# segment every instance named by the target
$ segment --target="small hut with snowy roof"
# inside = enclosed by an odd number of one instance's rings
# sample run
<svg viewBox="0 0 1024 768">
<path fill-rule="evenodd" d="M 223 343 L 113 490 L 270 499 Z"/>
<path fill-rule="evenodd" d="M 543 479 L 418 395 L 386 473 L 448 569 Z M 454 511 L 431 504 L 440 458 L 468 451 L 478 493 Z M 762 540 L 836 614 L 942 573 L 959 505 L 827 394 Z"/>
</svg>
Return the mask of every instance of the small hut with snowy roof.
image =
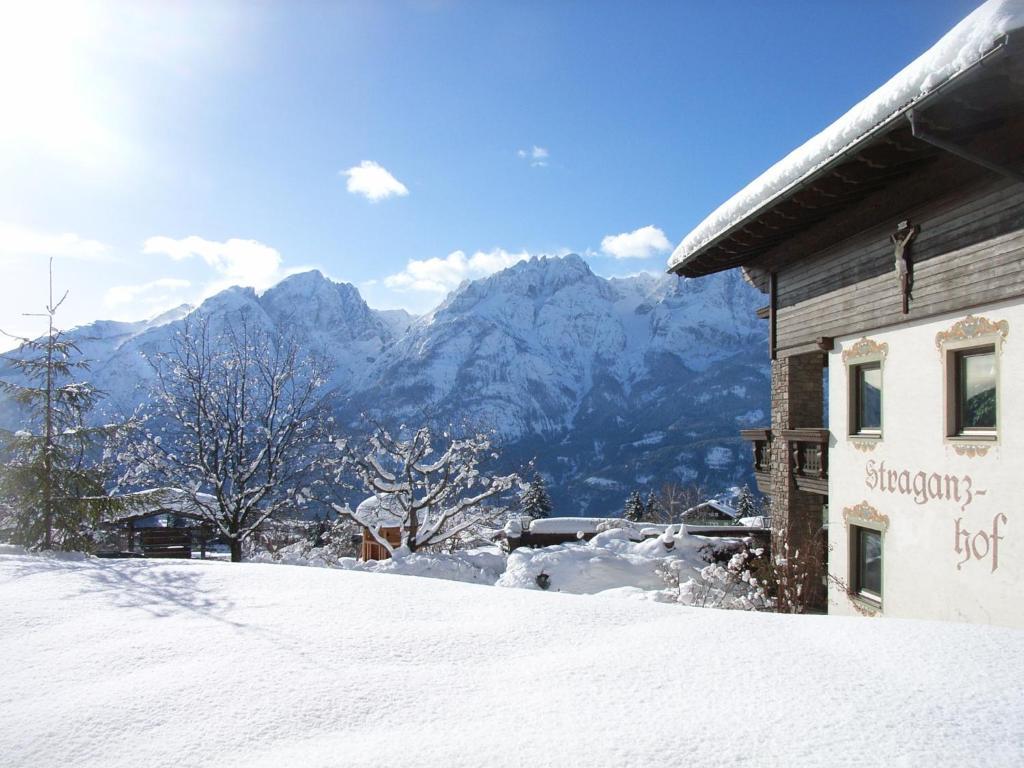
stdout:
<svg viewBox="0 0 1024 768">
<path fill-rule="evenodd" d="M 364 561 L 389 559 L 390 553 L 387 548 L 376 539 L 370 529 L 376 530 L 377 536 L 385 540 L 394 548 L 400 547 L 402 539 L 402 530 L 405 520 L 404 510 L 393 495 L 380 494 L 369 497 L 358 505 L 354 516 L 361 526 L 362 540 L 360 551 L 360 559 Z"/>
<path fill-rule="evenodd" d="M 217 503 L 214 496 L 204 493 L 189 492 L 176 488 L 153 488 L 117 497 L 126 506 L 123 514 L 104 523 L 103 527 L 114 535 L 112 540 L 96 554 L 105 557 L 136 555 L 136 539 L 143 556 L 167 558 L 191 558 L 193 546 L 198 543 L 201 557 L 205 558 L 207 541 L 216 534 L 209 520 Z"/>
</svg>

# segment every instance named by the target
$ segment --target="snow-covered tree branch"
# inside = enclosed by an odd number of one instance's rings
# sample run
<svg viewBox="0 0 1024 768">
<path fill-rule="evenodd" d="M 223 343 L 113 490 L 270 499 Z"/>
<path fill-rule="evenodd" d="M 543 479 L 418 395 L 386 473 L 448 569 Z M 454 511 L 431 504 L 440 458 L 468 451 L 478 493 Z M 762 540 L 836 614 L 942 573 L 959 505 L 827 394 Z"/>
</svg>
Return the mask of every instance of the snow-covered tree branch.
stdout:
<svg viewBox="0 0 1024 768">
<path fill-rule="evenodd" d="M 156 375 L 155 402 L 133 447 L 126 484 L 179 488 L 192 496 L 200 513 L 230 542 L 233 562 L 241 559 L 241 544 L 264 523 L 303 503 L 310 496 L 309 487 L 316 482 L 322 450 L 325 421 L 319 393 L 326 376 L 321 361 L 301 354 L 293 338 L 261 328 L 249 315 L 239 314 L 222 327 L 215 329 L 209 316 L 191 315 L 173 341 L 171 351 L 153 356 L 149 361 Z M 216 503 L 199 498 L 210 493 Z"/>
<path fill-rule="evenodd" d="M 367 492 L 380 500 L 379 504 L 363 506 L 354 511 L 350 507 L 332 504 L 336 512 L 350 516 L 370 531 L 375 540 L 393 554 L 396 548 L 380 533 L 383 527 L 398 527 L 402 530 L 400 546 L 414 552 L 421 548 L 442 543 L 494 516 L 496 508 L 484 502 L 509 490 L 519 481 L 516 474 L 498 476 L 485 474 L 479 468 L 484 458 L 495 458 L 489 437 L 480 433 L 466 438 L 454 438 L 447 431 L 437 438 L 427 426 L 395 438 L 387 429 L 377 425 L 365 444 L 357 447 L 342 443 L 336 474 L 353 473 Z"/>
</svg>

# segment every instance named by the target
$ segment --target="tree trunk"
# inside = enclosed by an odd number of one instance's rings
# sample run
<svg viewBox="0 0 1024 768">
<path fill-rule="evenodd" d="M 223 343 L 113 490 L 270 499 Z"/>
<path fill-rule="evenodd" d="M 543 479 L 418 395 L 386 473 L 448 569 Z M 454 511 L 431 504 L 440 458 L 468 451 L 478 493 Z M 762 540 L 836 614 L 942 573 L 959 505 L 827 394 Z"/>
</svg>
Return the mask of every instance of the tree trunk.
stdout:
<svg viewBox="0 0 1024 768">
<path fill-rule="evenodd" d="M 230 542 L 231 562 L 242 562 L 242 546 L 240 541 L 232 539 Z"/>
<path fill-rule="evenodd" d="M 409 532 L 406 544 L 411 554 L 412 553 L 416 553 L 418 546 L 418 541 L 417 543 L 419 524 L 416 510 L 411 510 L 408 517 L 409 521 Z"/>
<path fill-rule="evenodd" d="M 53 318 L 52 260 L 51 261 L 50 288 L 48 310 L 49 318 L 46 360 L 44 431 L 42 491 L 43 491 L 44 541 L 43 550 L 52 550 L 52 537 L 54 512 L 53 485 L 53 456 L 54 444 L 53 412 L 54 408 L 53 399 L 54 382 L 53 377 L 54 329 Z"/>
</svg>

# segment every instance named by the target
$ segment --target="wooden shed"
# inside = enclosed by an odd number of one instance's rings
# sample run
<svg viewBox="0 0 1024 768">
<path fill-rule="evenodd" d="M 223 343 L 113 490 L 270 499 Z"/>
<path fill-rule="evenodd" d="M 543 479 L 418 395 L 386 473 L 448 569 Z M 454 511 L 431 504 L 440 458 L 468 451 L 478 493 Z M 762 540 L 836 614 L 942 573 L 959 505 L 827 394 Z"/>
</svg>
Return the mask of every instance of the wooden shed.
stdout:
<svg viewBox="0 0 1024 768">
<path fill-rule="evenodd" d="M 205 557 L 207 541 L 214 536 L 212 527 L 201 513 L 198 504 L 214 504 L 214 498 L 206 493 L 194 496 L 179 489 L 161 488 L 134 493 L 122 498 L 128 507 L 126 512 L 105 525 L 116 534 L 116 549 L 98 552 L 99 556 L 137 556 L 167 558 L 191 558 L 193 549 L 198 548 L 201 557 Z"/>
<path fill-rule="evenodd" d="M 364 561 L 389 559 L 391 555 L 387 548 L 377 541 L 368 526 L 373 525 L 379 537 L 384 538 L 394 549 L 402 544 L 402 530 L 405 520 L 404 513 L 394 497 L 381 494 L 372 496 L 360 503 L 356 509 L 356 518 L 362 523 L 361 530 L 362 538 L 359 559 Z"/>
</svg>

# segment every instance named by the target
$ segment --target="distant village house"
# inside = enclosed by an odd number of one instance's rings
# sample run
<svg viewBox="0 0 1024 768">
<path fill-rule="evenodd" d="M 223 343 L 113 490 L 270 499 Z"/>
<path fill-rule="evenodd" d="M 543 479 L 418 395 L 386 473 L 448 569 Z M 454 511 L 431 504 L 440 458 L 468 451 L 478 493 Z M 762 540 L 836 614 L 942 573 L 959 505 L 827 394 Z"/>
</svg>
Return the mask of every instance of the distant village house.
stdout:
<svg viewBox="0 0 1024 768">
<path fill-rule="evenodd" d="M 687 524 L 703 525 L 708 524 L 731 524 L 738 521 L 739 515 L 731 506 L 711 498 L 687 510 L 680 515 L 682 521 Z"/>
</svg>

